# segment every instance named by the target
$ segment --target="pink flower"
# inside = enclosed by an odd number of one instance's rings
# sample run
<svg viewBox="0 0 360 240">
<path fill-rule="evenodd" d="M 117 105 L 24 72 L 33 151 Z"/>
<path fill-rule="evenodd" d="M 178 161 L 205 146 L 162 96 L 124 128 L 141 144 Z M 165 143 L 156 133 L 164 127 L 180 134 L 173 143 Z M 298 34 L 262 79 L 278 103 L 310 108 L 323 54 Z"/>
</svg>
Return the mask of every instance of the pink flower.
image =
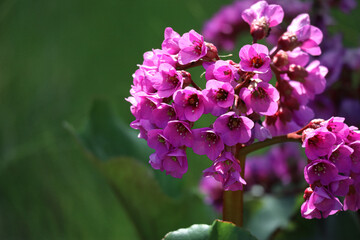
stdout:
<svg viewBox="0 0 360 240">
<path fill-rule="evenodd" d="M 241 172 L 241 168 L 239 164 L 234 157 L 230 152 L 223 152 L 219 158 L 214 162 L 212 166 L 204 171 L 204 176 L 213 176 L 216 181 L 222 182 L 224 190 L 228 191 L 229 190 L 233 191 L 242 190 L 244 185 L 246 184 L 245 180 L 241 177 L 240 172 Z"/>
<path fill-rule="evenodd" d="M 254 126 L 254 122 L 248 118 L 243 116 L 239 116 L 234 113 L 236 112 L 229 112 L 222 115 L 215 120 L 214 125 L 214 131 L 219 134 L 221 138 L 226 145 L 232 146 L 238 143 L 245 143 L 250 140 L 251 136 L 251 130 Z"/>
<path fill-rule="evenodd" d="M 303 145 L 301 146 L 305 147 L 305 152 L 307 156 L 310 160 L 314 160 L 320 157 L 326 156 L 331 152 L 332 152 L 334 145 L 336 141 L 336 136 L 325 128 L 322 127 L 315 130 L 313 130 L 305 132 L 305 137 L 303 141 Z"/>
<path fill-rule="evenodd" d="M 176 54 L 180 51 L 179 44 L 180 35 L 176 32 L 170 27 L 167 27 L 164 32 L 164 40 L 162 44 L 162 49 L 170 54 Z"/>
<path fill-rule="evenodd" d="M 183 65 L 187 64 L 191 62 L 195 62 L 207 55 L 207 48 L 204 42 L 203 36 L 199 34 L 196 31 L 192 30 L 190 32 L 183 34 L 183 35 L 179 40 L 179 46 L 180 48 L 178 62 Z"/>
<path fill-rule="evenodd" d="M 205 97 L 203 96 L 202 92 L 195 89 L 196 88 L 188 87 L 184 88 L 186 89 L 181 89 L 175 92 L 174 97 L 173 95 L 175 109 L 178 115 L 181 120 L 186 120 L 194 122 L 198 120 L 205 112 L 205 110 L 207 106 L 207 101 Z"/>
<path fill-rule="evenodd" d="M 195 153 L 200 155 L 204 155 L 208 156 L 209 159 L 214 160 L 217 158 L 224 149 L 224 145 L 220 137 L 210 128 L 201 128 L 199 129 L 194 129 L 193 132 L 193 139 L 194 137 L 192 148 Z"/>
<path fill-rule="evenodd" d="M 243 71 L 248 72 L 261 73 L 265 73 L 269 71 L 270 69 L 270 64 L 271 60 L 270 60 L 268 48 L 264 45 L 255 43 L 255 44 L 250 45 L 246 45 L 241 48 L 239 54 L 240 60 L 241 58 L 240 65 L 240 69 Z"/>
<path fill-rule="evenodd" d="M 191 129 L 188 123 L 183 121 L 173 120 L 174 121 L 169 121 L 163 132 L 163 134 L 170 144 L 176 147 L 184 146 L 184 145 L 188 147 L 192 147 L 192 144 L 193 138 Z"/>
<path fill-rule="evenodd" d="M 317 180 L 318 182 L 319 180 L 322 185 L 327 185 L 331 183 L 338 175 L 338 171 L 335 165 L 330 162 L 326 160 L 317 160 L 313 161 L 305 167 L 304 171 L 304 175 L 305 179 L 309 184 L 314 184 Z"/>
<path fill-rule="evenodd" d="M 325 218 L 336 213 L 337 212 L 342 209 L 342 205 L 338 198 L 337 198 L 330 192 L 326 188 L 322 187 L 315 187 L 314 191 L 310 188 L 306 189 L 305 192 L 304 197 L 306 201 L 302 204 L 301 209 L 301 213 L 303 217 L 307 219 L 318 218 Z"/>
<path fill-rule="evenodd" d="M 280 48 L 286 51 L 290 51 L 299 46 L 302 50 L 312 55 L 317 56 L 321 54 L 321 50 L 319 46 L 323 39 L 323 35 L 320 29 L 314 26 L 310 25 L 310 19 L 309 14 L 305 13 L 297 16 L 291 23 L 288 27 L 286 32 L 279 38 L 278 44 Z"/>
<path fill-rule="evenodd" d="M 182 178 L 182 175 L 187 172 L 188 166 L 185 150 L 181 149 L 174 149 L 162 157 L 161 157 L 155 153 L 151 155 L 150 156 L 150 160 L 149 162 L 154 169 L 158 169 L 162 171 L 166 170 L 166 174 L 170 175 L 176 178 Z"/>
<path fill-rule="evenodd" d="M 207 98 L 209 102 L 208 106 L 209 110 L 209 112 L 215 116 L 218 116 L 227 112 L 228 108 L 232 106 L 234 101 L 234 89 L 229 83 L 216 81 L 217 80 L 209 80 L 206 84 L 206 88 L 207 89 L 203 90 L 203 93 Z"/>
<path fill-rule="evenodd" d="M 164 98 L 172 96 L 175 91 L 182 88 L 183 84 L 183 78 L 180 72 L 176 71 L 174 67 L 169 64 L 165 63 L 164 63 L 159 66 L 159 69 L 152 79 L 153 85 L 154 88 L 158 90 L 157 93 L 159 97 Z"/>
<path fill-rule="evenodd" d="M 251 6 L 251 7 L 247 9 L 242 12 L 242 19 L 250 25 L 250 31 L 252 36 L 256 39 L 261 39 L 265 37 L 269 34 L 269 28 L 276 26 L 282 22 L 284 16 L 284 12 L 281 6 L 273 4 L 269 5 L 266 1 L 259 1 Z"/>
<path fill-rule="evenodd" d="M 255 112 L 259 113 L 263 115 L 273 115 L 277 112 L 278 108 L 278 101 L 280 97 L 278 92 L 276 88 L 274 88 L 271 84 L 256 80 L 250 84 L 248 88 L 242 88 L 240 92 L 239 97 L 246 103 L 247 107 L 251 109 Z"/>
</svg>

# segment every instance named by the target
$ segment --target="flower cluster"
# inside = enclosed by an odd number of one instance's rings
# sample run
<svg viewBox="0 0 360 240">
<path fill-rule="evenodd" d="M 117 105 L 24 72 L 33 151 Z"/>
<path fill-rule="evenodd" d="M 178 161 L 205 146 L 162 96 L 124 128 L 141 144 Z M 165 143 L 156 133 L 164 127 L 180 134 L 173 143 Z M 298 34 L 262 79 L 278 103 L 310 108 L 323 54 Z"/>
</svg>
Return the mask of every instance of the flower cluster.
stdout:
<svg viewBox="0 0 360 240">
<path fill-rule="evenodd" d="M 224 49 L 229 51 L 234 49 L 236 38 L 249 29 L 246 23 L 252 24 L 241 17 L 242 13 L 247 9 L 251 11 L 248 7 L 262 0 L 236 0 L 231 4 L 223 7 L 210 19 L 205 23 L 202 31 L 205 39 L 214 43 L 220 49 Z M 319 10 L 319 15 L 311 19 L 316 19 L 317 24 L 323 31 L 323 25 L 333 24 L 335 21 L 331 16 L 330 9 L 331 7 L 340 8 L 343 12 L 347 13 L 356 7 L 357 3 L 355 0 L 331 0 L 323 1 L 301 0 L 267 0 L 268 3 L 281 5 L 281 6 L 284 11 L 286 20 L 290 20 L 294 17 L 301 13 Z M 270 34 L 267 39 L 269 43 L 276 43 L 279 37 L 284 31 L 280 25 L 275 27 L 269 26 L 273 30 L 264 33 Z M 253 31 L 263 24 L 258 21 L 260 24 L 254 22 L 253 27 Z M 260 3 L 257 8 L 252 8 L 257 12 L 254 14 L 263 14 L 259 7 Z"/>
<path fill-rule="evenodd" d="M 136 119 L 130 126 L 140 131 L 139 137 L 145 139 L 150 147 L 156 150 L 150 157 L 150 163 L 153 168 L 164 171 L 174 177 L 181 178 L 188 168 L 186 149 L 191 147 L 196 154 L 205 155 L 213 161 L 212 166 L 203 171 L 205 176 L 211 176 L 222 184 L 225 190 L 241 190 L 246 183 L 241 174 L 242 170 L 235 155 L 236 151 L 249 145 L 256 141 L 263 141 L 274 136 L 291 132 L 298 129 L 313 118 L 313 112 L 306 104 L 325 89 L 325 76 L 328 70 L 317 61 L 309 62 L 309 55 L 320 55 L 319 45 L 323 36 L 319 29 L 311 25 L 307 14 L 301 14 L 294 19 L 271 52 L 265 45 L 255 43 L 260 39 L 266 37 L 270 28 L 279 24 L 283 21 L 284 11 L 280 6 L 261 1 L 244 10 L 242 17 L 249 25 L 254 42 L 242 47 L 239 52 L 240 62 L 222 59 L 218 56 L 217 49 L 212 43 L 205 42 L 203 36 L 193 30 L 181 35 L 169 27 L 165 29 L 164 40 L 160 48 L 145 53 L 143 62 L 133 75 L 133 83 L 128 100 L 132 105 L 130 110 Z M 205 89 L 200 88 L 201 83 L 195 83 L 188 69 L 202 65 L 205 71 Z M 199 128 L 197 122 L 204 114 L 211 114 L 217 118 L 210 125 Z M 268 83 L 274 76 L 277 82 L 275 86 Z"/>
<path fill-rule="evenodd" d="M 304 177 L 309 186 L 304 193 L 305 202 L 301 205 L 301 213 L 304 218 L 325 218 L 330 215 L 334 214 L 340 210 L 348 210 L 357 211 L 360 207 L 360 131 L 355 127 L 350 127 L 344 123 L 344 118 L 333 117 L 326 121 L 317 120 L 311 127 L 305 130 L 302 135 L 306 156 L 308 157 L 308 163 L 304 170 Z M 344 203 L 340 203 L 339 196 L 344 198 Z"/>
</svg>

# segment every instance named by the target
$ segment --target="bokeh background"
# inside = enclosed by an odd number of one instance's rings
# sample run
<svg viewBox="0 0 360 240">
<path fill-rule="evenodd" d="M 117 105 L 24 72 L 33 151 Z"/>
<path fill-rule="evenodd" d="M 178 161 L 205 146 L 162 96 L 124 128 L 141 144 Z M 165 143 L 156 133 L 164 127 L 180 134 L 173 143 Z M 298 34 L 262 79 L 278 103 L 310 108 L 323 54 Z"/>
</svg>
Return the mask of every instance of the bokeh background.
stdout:
<svg viewBox="0 0 360 240">
<path fill-rule="evenodd" d="M 198 223 L 211 223 L 218 214 L 202 203 L 202 197 L 197 188 L 202 170 L 210 165 L 209 160 L 190 154 L 189 171 L 181 181 L 151 170 L 147 163 L 150 150 L 144 142 L 135 140 L 136 132 L 128 127 L 133 118 L 129 110 L 129 105 L 124 99 L 128 96 L 133 73 L 141 62 L 143 53 L 154 48 L 160 48 L 165 27 L 170 26 L 180 33 L 194 29 L 200 33 L 205 20 L 209 19 L 221 6 L 233 1 L 200 0 L 167 1 L 157 0 L 146 1 L 104 0 L 100 1 L 62 0 L 0 0 L 0 239 L 160 239 L 168 231 Z M 347 46 L 358 46 L 360 12 L 358 8 L 349 14 L 333 11 L 340 24 L 333 31 L 344 30 L 344 41 Z M 273 218 L 280 223 L 271 229 L 286 225 L 291 230 L 297 227 L 287 224 L 291 214 L 285 213 L 294 206 L 289 204 L 288 208 L 274 210 L 282 216 Z M 351 219 L 351 223 L 341 228 L 342 232 L 359 232 L 360 224 L 355 215 L 346 216 L 340 215 L 341 219 Z M 258 216 L 248 228 L 260 230 L 273 222 L 263 222 Z M 328 228 L 325 222 L 321 222 L 322 230 L 334 238 L 332 227 L 338 224 L 333 217 Z M 319 234 L 305 222 L 306 236 Z M 287 205 L 283 202 L 271 203 L 269 209 Z M 234 52 L 234 60 L 238 61 L 237 48 Z M 271 233 L 264 233 L 265 238 Z"/>
</svg>

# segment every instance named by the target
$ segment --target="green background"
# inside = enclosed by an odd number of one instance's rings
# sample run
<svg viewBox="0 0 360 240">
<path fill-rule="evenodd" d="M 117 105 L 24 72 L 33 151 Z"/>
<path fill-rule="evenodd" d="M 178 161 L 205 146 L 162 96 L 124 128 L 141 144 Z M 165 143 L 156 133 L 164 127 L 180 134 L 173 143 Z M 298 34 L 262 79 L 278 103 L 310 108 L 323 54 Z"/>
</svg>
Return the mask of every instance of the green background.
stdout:
<svg viewBox="0 0 360 240">
<path fill-rule="evenodd" d="M 139 235 L 130 220 L 126 206 L 119 204 L 118 198 L 105 178 L 84 151 L 81 145 L 64 126 L 71 125 L 86 132 L 89 113 L 94 101 L 98 99 L 108 104 L 117 121 L 124 121 L 126 127 L 133 119 L 129 110 L 129 104 L 123 100 L 128 96 L 133 73 L 141 62 L 143 53 L 154 48 L 160 48 L 165 27 L 170 26 L 181 34 L 192 29 L 200 32 L 204 21 L 212 16 L 221 6 L 232 1 L 193 1 L 189 0 L 177 1 L 143 1 L 105 0 L 101 1 L 49 0 L 0 0 L 0 239 L 135 239 Z M 163 190 L 170 196 L 178 198 L 176 189 L 186 190 L 196 194 L 197 181 L 202 171 L 210 163 L 202 158 L 198 158 L 190 164 L 189 171 L 184 178 L 184 183 L 155 174 Z M 345 42 L 353 46 L 357 45 L 359 29 L 356 25 L 360 18 L 355 11 L 351 17 L 335 12 L 342 25 L 332 30 L 345 29 Z M 112 150 L 128 148 L 127 141 L 122 137 L 112 136 L 110 143 L 105 141 L 104 146 L 111 145 L 111 149 L 102 156 L 112 157 L 123 152 L 111 154 Z M 171 219 L 180 213 L 173 208 L 159 216 L 164 220 L 152 219 L 161 222 Z M 209 210 L 207 216 L 193 218 L 202 220 L 194 223 L 212 223 L 215 215 Z M 175 229 L 190 226 L 192 218 L 183 225 L 174 223 Z M 143 177 L 136 170 L 132 170 L 139 180 Z M 148 154 L 147 147 L 136 150 Z M 107 134 L 111 135 L 113 129 L 107 129 Z M 163 236 L 166 232 L 159 231 L 158 235 Z M 235 50 L 234 60 L 239 61 Z M 145 157 L 141 162 L 148 162 Z"/>
</svg>

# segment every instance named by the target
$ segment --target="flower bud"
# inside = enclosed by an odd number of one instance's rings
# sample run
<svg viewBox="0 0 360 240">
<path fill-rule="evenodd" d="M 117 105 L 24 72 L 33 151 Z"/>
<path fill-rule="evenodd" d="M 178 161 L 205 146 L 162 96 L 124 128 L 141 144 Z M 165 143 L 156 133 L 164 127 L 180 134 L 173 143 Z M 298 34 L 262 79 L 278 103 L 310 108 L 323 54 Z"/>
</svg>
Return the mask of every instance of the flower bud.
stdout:
<svg viewBox="0 0 360 240">
<path fill-rule="evenodd" d="M 205 42 L 205 44 L 207 48 L 207 53 L 205 57 L 203 58 L 206 60 L 208 60 L 219 59 L 217 47 L 216 49 L 216 46 L 211 43 Z"/>
<path fill-rule="evenodd" d="M 253 21 L 250 28 L 250 32 L 252 36 L 255 41 L 260 40 L 268 36 L 270 32 L 270 29 L 265 17 L 263 17 L 259 19 Z"/>
<path fill-rule="evenodd" d="M 310 198 L 311 194 L 313 193 L 313 189 L 310 187 L 309 187 L 305 189 L 303 197 L 305 201 Z"/>
<path fill-rule="evenodd" d="M 289 63 L 288 59 L 288 55 L 285 51 L 281 50 L 277 53 L 276 54 L 273 59 L 273 62 L 276 67 L 281 67 L 287 65 Z"/>
<path fill-rule="evenodd" d="M 308 76 L 308 73 L 305 68 L 299 65 L 293 64 L 292 64 L 289 66 L 288 75 L 291 80 L 299 81 L 300 82 L 304 82 L 306 77 Z"/>
<path fill-rule="evenodd" d="M 286 51 L 292 51 L 292 50 L 300 45 L 300 42 L 298 42 L 296 35 L 292 33 L 286 32 L 278 39 L 278 47 L 283 50 Z"/>
</svg>

